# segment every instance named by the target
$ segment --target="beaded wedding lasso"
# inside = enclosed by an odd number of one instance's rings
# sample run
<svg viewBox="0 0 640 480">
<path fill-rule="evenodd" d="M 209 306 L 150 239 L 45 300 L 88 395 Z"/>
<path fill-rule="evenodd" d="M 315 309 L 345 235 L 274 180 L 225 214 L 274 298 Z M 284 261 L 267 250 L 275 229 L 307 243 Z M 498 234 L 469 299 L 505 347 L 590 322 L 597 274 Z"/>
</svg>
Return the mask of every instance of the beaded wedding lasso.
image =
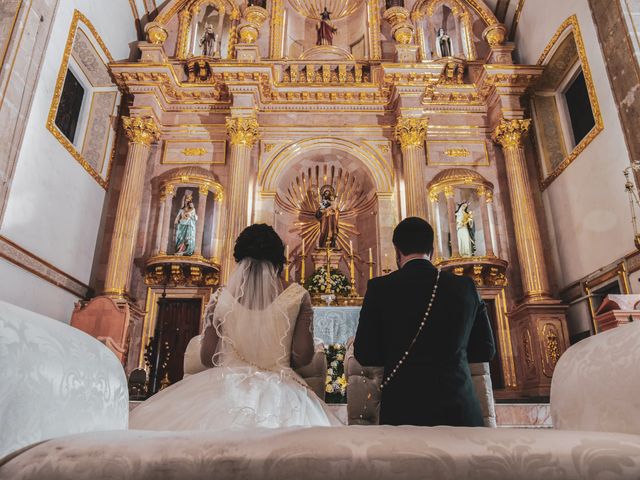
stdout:
<svg viewBox="0 0 640 480">
<path fill-rule="evenodd" d="M 407 349 L 402 357 L 386 378 L 383 381 L 380 386 L 380 390 L 382 390 L 387 386 L 403 363 L 404 363 L 416 342 L 428 319 L 436 296 L 441 270 L 438 268 L 436 278 L 431 297 L 424 315 L 417 332 L 413 338 Z"/>
</svg>

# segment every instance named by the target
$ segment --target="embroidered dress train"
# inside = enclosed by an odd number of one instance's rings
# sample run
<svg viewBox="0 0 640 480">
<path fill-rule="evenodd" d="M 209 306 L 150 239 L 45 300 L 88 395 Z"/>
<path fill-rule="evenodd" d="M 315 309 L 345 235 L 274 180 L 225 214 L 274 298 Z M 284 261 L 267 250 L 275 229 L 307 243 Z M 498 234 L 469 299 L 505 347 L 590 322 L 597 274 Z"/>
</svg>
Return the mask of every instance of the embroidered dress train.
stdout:
<svg viewBox="0 0 640 480">
<path fill-rule="evenodd" d="M 305 320 L 302 310 L 311 311 L 308 293 L 301 285 L 294 284 L 283 290 L 277 273 L 270 262 L 244 258 L 231 276 L 227 286 L 216 292 L 205 313 L 205 328 L 214 328 L 218 339 L 213 361 L 214 367 L 186 378 L 151 397 L 131 413 L 129 428 L 155 430 L 200 430 L 237 429 L 263 427 L 270 428 L 293 426 L 327 426 L 340 424 L 336 418 L 291 367 L 291 355 L 296 356 L 294 334 L 296 324 Z M 312 325 L 312 319 L 305 319 Z"/>
</svg>

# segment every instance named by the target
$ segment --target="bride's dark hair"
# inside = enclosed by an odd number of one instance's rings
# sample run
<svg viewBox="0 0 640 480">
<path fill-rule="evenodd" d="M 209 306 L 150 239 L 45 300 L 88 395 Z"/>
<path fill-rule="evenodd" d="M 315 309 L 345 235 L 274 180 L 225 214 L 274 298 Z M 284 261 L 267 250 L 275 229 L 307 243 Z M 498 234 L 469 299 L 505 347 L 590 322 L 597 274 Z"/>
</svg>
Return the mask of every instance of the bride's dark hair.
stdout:
<svg viewBox="0 0 640 480">
<path fill-rule="evenodd" d="M 237 263 L 246 258 L 271 262 L 278 272 L 282 272 L 286 259 L 284 254 L 285 248 L 282 240 L 272 227 L 266 224 L 253 224 L 242 231 L 236 240 L 234 250 L 234 257 Z"/>
</svg>

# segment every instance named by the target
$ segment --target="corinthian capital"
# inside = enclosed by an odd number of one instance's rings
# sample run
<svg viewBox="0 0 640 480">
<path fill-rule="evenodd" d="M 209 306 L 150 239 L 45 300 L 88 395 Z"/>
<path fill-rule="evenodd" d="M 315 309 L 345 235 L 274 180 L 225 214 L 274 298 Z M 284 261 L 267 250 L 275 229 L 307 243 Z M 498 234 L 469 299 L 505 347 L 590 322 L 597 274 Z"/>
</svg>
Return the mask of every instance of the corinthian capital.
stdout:
<svg viewBox="0 0 640 480">
<path fill-rule="evenodd" d="M 517 148 L 522 146 L 522 141 L 524 136 L 528 131 L 530 127 L 531 119 L 509 120 L 502 119 L 500 123 L 493 132 L 492 138 L 495 142 L 500 144 L 504 148 Z"/>
<path fill-rule="evenodd" d="M 148 146 L 159 139 L 159 129 L 155 121 L 152 117 L 132 117 L 122 116 L 122 121 L 125 132 L 131 143 L 146 145 Z"/>
<path fill-rule="evenodd" d="M 255 116 L 249 117 L 230 117 L 226 119 L 226 126 L 228 135 L 232 145 L 245 145 L 249 147 L 253 147 L 259 138 L 259 125 Z"/>
<path fill-rule="evenodd" d="M 422 147 L 426 138 L 428 122 L 426 118 L 412 117 L 403 117 L 399 119 L 394 132 L 396 140 L 400 143 L 402 148 L 411 147 Z"/>
</svg>

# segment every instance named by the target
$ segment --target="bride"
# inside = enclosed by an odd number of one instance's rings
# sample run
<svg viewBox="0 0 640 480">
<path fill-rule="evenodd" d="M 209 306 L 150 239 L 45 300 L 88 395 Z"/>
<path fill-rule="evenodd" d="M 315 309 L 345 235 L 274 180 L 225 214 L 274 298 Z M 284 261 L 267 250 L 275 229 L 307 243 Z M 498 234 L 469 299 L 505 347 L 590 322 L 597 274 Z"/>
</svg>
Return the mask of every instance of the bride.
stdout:
<svg viewBox="0 0 640 480">
<path fill-rule="evenodd" d="M 312 328 L 313 314 L 309 293 L 296 283 L 284 289 L 279 277 L 285 261 L 283 242 L 271 226 L 257 223 L 245 229 L 236 240 L 234 255 L 237 265 L 227 284 L 214 294 L 205 312 L 204 336 L 201 345 L 201 362 L 212 368 L 187 377 L 150 398 L 131 413 L 130 428 L 153 430 L 188 430 L 237 429 L 258 427 L 321 426 L 338 425 L 339 421 L 293 370 L 310 362 L 314 353 Z"/>
</svg>

